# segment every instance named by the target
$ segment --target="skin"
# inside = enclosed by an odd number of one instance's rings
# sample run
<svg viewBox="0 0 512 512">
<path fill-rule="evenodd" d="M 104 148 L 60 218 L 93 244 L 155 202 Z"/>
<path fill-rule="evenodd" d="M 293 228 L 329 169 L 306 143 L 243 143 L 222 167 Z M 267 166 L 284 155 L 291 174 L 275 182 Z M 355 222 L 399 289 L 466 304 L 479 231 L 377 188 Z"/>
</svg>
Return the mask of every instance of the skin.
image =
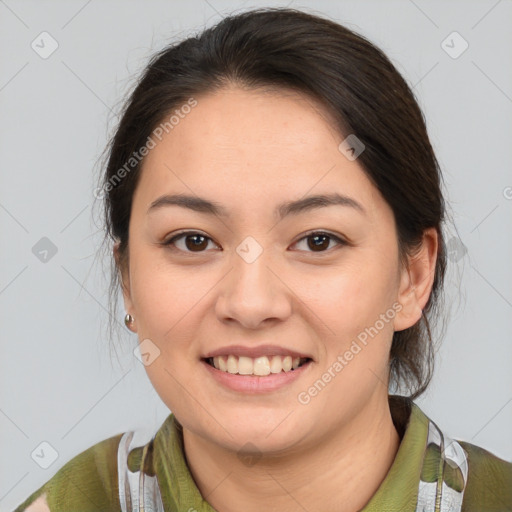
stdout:
<svg viewBox="0 0 512 512">
<path fill-rule="evenodd" d="M 394 460 L 400 441 L 391 419 L 388 401 L 388 361 L 393 332 L 405 329 L 418 322 L 432 288 L 437 250 L 436 230 L 426 230 L 420 251 L 401 269 L 393 212 L 357 162 L 348 160 L 337 148 L 343 139 L 320 104 L 305 95 L 283 90 L 248 90 L 232 85 L 214 93 L 197 97 L 198 103 L 147 155 L 133 201 L 129 231 L 129 263 L 121 268 L 125 308 L 135 319 L 132 329 L 141 341 L 149 337 L 162 353 L 145 369 L 157 392 L 183 426 L 184 448 L 191 473 L 203 497 L 219 512 L 260 510 L 359 511 L 378 489 Z M 275 344 L 309 354 L 315 360 L 299 379 L 276 391 L 254 396 L 230 390 L 213 380 L 199 359 L 207 352 L 231 344 L 254 345 Z M 398 302 L 402 308 L 325 387 L 305 405 L 296 398 L 324 374 L 362 331 Z M 365 215 L 347 206 L 326 206 L 278 221 L 273 212 L 276 205 L 308 195 L 335 192 L 353 197 L 365 208 Z M 153 201 L 164 194 L 181 193 L 204 197 L 224 205 L 231 214 L 227 219 L 171 205 L 147 212 Z M 180 230 L 198 231 L 210 239 L 199 252 L 190 249 L 184 237 L 176 242 L 174 250 L 161 244 Z M 304 237 L 309 230 L 325 230 L 349 242 L 346 246 L 328 238 L 322 251 L 315 251 Z M 254 238 L 264 250 L 254 262 L 248 264 L 235 250 L 248 235 Z M 247 442 L 253 443 L 260 459 L 250 466 L 236 455 Z"/>
</svg>

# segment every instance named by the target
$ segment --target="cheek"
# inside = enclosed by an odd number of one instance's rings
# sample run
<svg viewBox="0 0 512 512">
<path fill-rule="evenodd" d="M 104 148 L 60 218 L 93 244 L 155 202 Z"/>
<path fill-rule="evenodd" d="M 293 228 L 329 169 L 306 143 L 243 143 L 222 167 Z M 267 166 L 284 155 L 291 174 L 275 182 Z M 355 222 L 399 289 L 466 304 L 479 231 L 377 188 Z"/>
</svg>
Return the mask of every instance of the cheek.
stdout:
<svg viewBox="0 0 512 512">
<path fill-rule="evenodd" d="M 310 316 L 318 326 L 323 323 L 322 332 L 319 338 L 323 340 L 327 366 L 336 361 L 337 356 L 345 354 L 348 349 L 353 353 L 348 355 L 351 361 L 344 371 L 345 377 L 344 382 L 360 379 L 363 374 L 371 378 L 376 374 L 385 373 L 393 331 L 393 321 L 397 310 L 393 307 L 396 297 L 396 272 L 392 264 L 393 258 L 383 258 L 374 253 L 366 255 L 360 253 L 355 257 L 345 261 L 343 266 L 333 270 L 328 277 L 324 276 L 316 280 L 311 275 L 302 281 L 301 287 L 304 292 L 304 302 L 314 314 Z M 373 372 L 368 372 L 369 367 Z"/>
<path fill-rule="evenodd" d="M 193 315 L 194 308 L 198 306 L 202 297 L 210 287 L 208 278 L 203 272 L 189 269 L 185 271 L 155 258 L 140 258 L 133 261 L 131 276 L 131 287 L 132 299 L 139 318 L 138 322 L 139 334 L 157 339 L 162 339 L 170 329 L 179 330 L 179 322 L 189 314 Z"/>
<path fill-rule="evenodd" d="M 184 388 L 199 386 L 196 382 L 197 377 L 190 369 L 196 362 L 196 347 L 192 341 L 197 335 L 197 330 L 200 324 L 198 316 L 204 306 L 205 294 L 211 287 L 212 276 L 208 277 L 201 272 L 177 270 L 170 265 L 153 262 L 145 266 L 141 258 L 133 267 L 132 294 L 137 315 L 138 336 L 141 341 L 149 338 L 158 348 L 159 354 L 150 365 L 145 366 L 145 370 L 155 389 L 163 401 L 171 410 L 181 411 L 189 406 Z"/>
<path fill-rule="evenodd" d="M 374 258 L 355 257 L 352 261 L 346 261 L 343 266 L 333 269 L 328 273 L 303 275 L 300 280 L 301 300 L 308 306 L 328 324 L 338 325 L 355 328 L 365 326 L 370 320 L 373 322 L 392 305 L 396 290 L 396 275 L 387 263 L 381 262 Z"/>
</svg>

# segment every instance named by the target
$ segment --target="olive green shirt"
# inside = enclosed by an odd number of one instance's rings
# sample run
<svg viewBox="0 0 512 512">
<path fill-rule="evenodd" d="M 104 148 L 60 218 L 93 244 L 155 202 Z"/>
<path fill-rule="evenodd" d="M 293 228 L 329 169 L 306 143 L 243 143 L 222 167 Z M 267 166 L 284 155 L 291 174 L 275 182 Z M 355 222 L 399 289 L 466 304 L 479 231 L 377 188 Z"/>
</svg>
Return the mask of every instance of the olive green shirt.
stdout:
<svg viewBox="0 0 512 512">
<path fill-rule="evenodd" d="M 81 453 L 67 463 L 47 482 L 16 508 L 15 512 L 95 512 L 99 511 L 146 512 L 215 512 L 214 508 L 203 498 L 192 477 L 184 456 L 182 429 L 174 415 L 170 414 L 155 435 L 145 442 L 138 441 L 136 432 L 127 432 L 99 442 Z M 391 394 L 389 400 L 392 418 L 402 441 L 388 473 L 374 495 L 360 512 L 512 512 L 512 464 L 475 445 L 450 439 L 409 399 Z"/>
</svg>

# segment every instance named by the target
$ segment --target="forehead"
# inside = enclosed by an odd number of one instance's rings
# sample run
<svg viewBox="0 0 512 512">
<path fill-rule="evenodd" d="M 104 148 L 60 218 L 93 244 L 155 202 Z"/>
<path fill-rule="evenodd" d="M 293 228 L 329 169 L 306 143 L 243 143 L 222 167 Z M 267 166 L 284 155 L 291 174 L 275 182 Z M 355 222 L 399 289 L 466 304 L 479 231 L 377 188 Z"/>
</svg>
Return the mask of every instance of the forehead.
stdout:
<svg viewBox="0 0 512 512">
<path fill-rule="evenodd" d="M 230 86 L 214 93 L 196 97 L 197 104 L 164 134 L 144 160 L 141 179 L 136 194 L 147 208 L 156 197 L 164 193 L 177 192 L 214 197 L 218 202 L 242 207 L 282 203 L 284 197 L 296 199 L 309 194 L 337 192 L 358 197 L 358 201 L 375 208 L 374 202 L 382 199 L 357 162 L 348 160 L 337 148 L 344 137 L 335 127 L 333 119 L 320 103 L 305 95 L 289 90 L 248 90 Z"/>
<path fill-rule="evenodd" d="M 340 136 L 334 126 L 334 121 L 328 111 L 314 99 L 298 92 L 284 89 L 243 89 L 239 87 L 229 86 L 221 90 L 198 97 L 196 106 L 180 120 L 179 124 L 172 129 L 173 137 L 166 137 L 167 143 L 175 149 L 179 146 L 185 151 L 189 148 L 208 150 L 215 149 L 216 153 L 226 152 L 231 157 L 239 155 L 243 156 L 263 146 L 269 148 L 268 152 L 259 155 L 262 160 L 266 155 L 276 158 L 274 149 L 278 147 L 297 155 L 314 147 L 325 149 L 326 145 L 336 145 L 336 140 Z M 202 150 L 198 156 L 203 154 Z"/>
</svg>

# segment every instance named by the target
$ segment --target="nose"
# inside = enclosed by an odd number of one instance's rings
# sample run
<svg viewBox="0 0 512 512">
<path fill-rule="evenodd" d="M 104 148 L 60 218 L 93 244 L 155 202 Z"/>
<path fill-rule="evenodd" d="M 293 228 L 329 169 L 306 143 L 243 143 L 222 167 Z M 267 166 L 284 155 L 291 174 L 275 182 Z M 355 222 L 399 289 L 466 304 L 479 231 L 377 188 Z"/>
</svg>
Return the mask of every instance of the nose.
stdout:
<svg viewBox="0 0 512 512">
<path fill-rule="evenodd" d="M 264 323 L 283 321 L 290 316 L 292 309 L 292 292 L 286 284 L 285 276 L 279 270 L 278 266 L 272 263 L 270 256 L 270 251 L 265 251 L 253 261 L 245 259 L 238 254 L 233 254 L 233 268 L 222 282 L 221 288 L 216 304 L 216 313 L 219 319 L 224 322 L 228 321 L 235 322 L 248 329 L 256 329 Z"/>
</svg>

